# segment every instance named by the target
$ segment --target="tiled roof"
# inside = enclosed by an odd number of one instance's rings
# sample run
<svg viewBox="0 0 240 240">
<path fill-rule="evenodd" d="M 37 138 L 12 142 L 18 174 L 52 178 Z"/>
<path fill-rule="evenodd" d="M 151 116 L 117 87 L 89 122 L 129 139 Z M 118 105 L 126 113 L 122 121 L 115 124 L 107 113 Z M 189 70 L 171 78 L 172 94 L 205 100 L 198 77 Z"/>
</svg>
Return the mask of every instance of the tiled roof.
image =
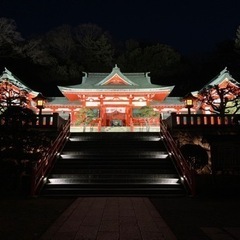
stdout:
<svg viewBox="0 0 240 240">
<path fill-rule="evenodd" d="M 4 80 L 4 79 L 8 79 L 12 84 L 16 86 L 20 89 L 25 90 L 34 95 L 38 95 L 39 92 L 34 91 L 30 88 L 24 83 L 15 76 L 6 68 L 5 69 L 2 74 L 0 78 L 0 82 Z"/>
<path fill-rule="evenodd" d="M 234 84 L 239 85 L 239 83 L 232 77 L 227 69 L 227 67 L 225 67 L 219 74 L 210 81 L 200 90 L 198 91 L 200 91 L 205 88 L 209 86 L 212 86 L 217 85 L 221 83 L 226 79 L 227 79 L 233 83 Z"/>
<path fill-rule="evenodd" d="M 55 106 L 65 105 L 78 106 L 82 104 L 78 101 L 70 101 L 65 97 L 50 97 L 52 98 L 48 98 L 46 104 L 46 106 L 50 106 L 54 105 Z"/>
<path fill-rule="evenodd" d="M 70 101 L 65 97 L 52 97 L 47 99 L 46 107 L 49 106 L 53 106 L 51 105 L 57 106 L 61 106 L 65 105 L 72 106 L 80 106 L 81 104 L 81 102 L 79 101 Z M 157 101 L 153 101 L 152 100 L 151 105 L 156 106 L 156 105 L 160 106 L 169 105 L 167 106 L 171 105 L 175 106 L 176 105 L 184 105 L 184 102 L 180 100 L 182 99 L 179 97 L 168 97 L 163 101 L 161 102 Z"/>
<path fill-rule="evenodd" d="M 168 97 L 163 101 L 162 102 L 156 101 L 152 101 L 151 104 L 153 106 L 165 106 L 165 105 L 169 106 L 173 105 L 171 106 L 176 106 L 176 105 L 180 106 L 184 106 L 184 102 L 183 102 L 181 97 Z"/>
<path fill-rule="evenodd" d="M 58 86 L 61 91 L 64 90 L 72 91 L 76 90 L 80 91 L 83 90 L 87 91 L 102 90 L 117 90 L 115 89 L 124 90 L 143 90 L 154 89 L 158 90 L 165 89 L 170 89 L 171 92 L 174 87 L 175 86 L 167 86 L 152 84 L 148 75 L 148 73 L 121 73 L 120 69 L 116 66 L 115 66 L 110 74 L 108 73 L 85 73 L 85 75 L 82 80 L 81 84 L 67 86 L 63 87 L 64 86 Z M 125 81 L 130 84 L 118 85 L 109 84 L 109 85 L 104 84 L 107 80 L 114 76 L 116 74 Z"/>
</svg>

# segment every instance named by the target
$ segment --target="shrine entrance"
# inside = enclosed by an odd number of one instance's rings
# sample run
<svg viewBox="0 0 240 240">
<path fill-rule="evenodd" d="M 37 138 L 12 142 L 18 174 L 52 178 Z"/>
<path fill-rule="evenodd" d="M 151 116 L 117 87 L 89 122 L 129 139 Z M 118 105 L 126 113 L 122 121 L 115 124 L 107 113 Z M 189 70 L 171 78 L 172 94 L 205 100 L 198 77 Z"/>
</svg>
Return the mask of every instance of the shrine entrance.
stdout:
<svg viewBox="0 0 240 240">
<path fill-rule="evenodd" d="M 106 126 L 117 127 L 127 126 L 126 125 L 126 108 L 124 107 L 107 107 L 106 109 L 105 116 L 106 122 Z"/>
</svg>

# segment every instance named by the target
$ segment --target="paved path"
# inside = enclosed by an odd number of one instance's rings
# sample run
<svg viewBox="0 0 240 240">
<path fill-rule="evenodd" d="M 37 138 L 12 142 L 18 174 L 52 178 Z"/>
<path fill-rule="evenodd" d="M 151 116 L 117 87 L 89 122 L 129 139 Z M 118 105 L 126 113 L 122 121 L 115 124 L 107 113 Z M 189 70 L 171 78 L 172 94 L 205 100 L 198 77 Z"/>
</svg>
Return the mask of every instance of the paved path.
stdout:
<svg viewBox="0 0 240 240">
<path fill-rule="evenodd" d="M 63 213 L 41 238 L 40 240 L 137 240 L 240 240 L 239 213 L 239 202 L 238 198 L 231 200 L 226 199 L 214 201 L 207 199 L 196 199 L 184 198 L 160 199 L 158 198 L 149 200 L 147 197 L 82 197 L 75 200 L 71 206 Z M 159 213 L 167 220 L 170 225 L 167 225 Z M 175 236 L 172 230 L 180 235 Z M 158 207 L 158 212 L 154 206 Z"/>
<path fill-rule="evenodd" d="M 42 237 L 41 240 L 103 240 L 178 240 L 175 236 L 152 204 L 148 198 L 142 197 L 83 197 L 77 199 L 56 221 Z"/>
</svg>

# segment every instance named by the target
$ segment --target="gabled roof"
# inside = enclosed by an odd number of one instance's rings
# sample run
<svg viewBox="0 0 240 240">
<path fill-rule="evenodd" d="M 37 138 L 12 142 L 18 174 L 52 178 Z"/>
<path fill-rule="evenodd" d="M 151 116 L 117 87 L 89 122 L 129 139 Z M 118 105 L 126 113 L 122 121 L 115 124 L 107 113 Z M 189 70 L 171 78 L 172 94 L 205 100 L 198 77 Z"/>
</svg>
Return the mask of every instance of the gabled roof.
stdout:
<svg viewBox="0 0 240 240">
<path fill-rule="evenodd" d="M 59 90 L 63 92 L 85 92 L 108 91 L 154 91 L 154 90 L 158 91 L 162 91 L 167 90 L 170 92 L 173 90 L 174 86 L 165 86 L 153 84 L 151 82 L 148 73 L 122 73 L 119 68 L 115 66 L 110 74 L 108 73 L 85 73 L 82 80 L 81 84 L 66 86 L 58 86 Z"/>
<path fill-rule="evenodd" d="M 5 81 L 3 80 L 7 80 L 17 87 L 21 90 L 26 90 L 26 91 L 34 96 L 38 95 L 39 92 L 34 91 L 30 88 L 27 86 L 15 76 L 14 76 L 6 67 L 2 74 L 0 78 L 0 82 Z"/>
<path fill-rule="evenodd" d="M 202 89 L 203 89 L 210 86 L 218 85 L 224 82 L 224 81 L 228 81 L 236 85 L 239 85 L 239 83 L 232 77 L 227 69 L 227 67 L 226 67 L 218 74 L 220 75 L 218 75 L 205 85 Z"/>
<path fill-rule="evenodd" d="M 219 85 L 222 84 L 227 81 L 239 87 L 240 87 L 240 83 L 237 81 L 232 77 L 227 69 L 227 67 L 225 67 L 220 73 L 206 84 L 199 90 L 191 92 L 193 96 L 195 96 L 196 97 L 203 89 L 211 87 L 215 85 Z"/>
<path fill-rule="evenodd" d="M 129 86 L 133 85 L 137 85 L 137 84 L 131 81 L 131 80 L 121 73 L 119 68 L 118 68 L 116 64 L 114 68 L 113 68 L 111 73 L 101 81 L 100 82 L 96 84 L 96 86 L 100 86 L 112 84 L 115 85 L 131 85 Z"/>
</svg>

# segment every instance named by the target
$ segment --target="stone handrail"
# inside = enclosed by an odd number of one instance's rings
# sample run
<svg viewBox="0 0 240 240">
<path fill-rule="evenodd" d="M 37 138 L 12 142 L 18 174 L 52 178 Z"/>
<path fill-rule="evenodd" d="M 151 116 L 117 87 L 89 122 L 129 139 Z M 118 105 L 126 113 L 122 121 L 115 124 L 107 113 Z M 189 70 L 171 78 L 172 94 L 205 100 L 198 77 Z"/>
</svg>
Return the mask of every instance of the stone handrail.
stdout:
<svg viewBox="0 0 240 240">
<path fill-rule="evenodd" d="M 0 115 L 0 125 L 3 126 L 10 126 L 14 125 L 18 127 L 25 127 L 23 126 L 38 128 L 55 128 L 57 129 L 61 127 L 65 122 L 65 120 L 60 117 L 58 113 L 52 113 L 54 114 L 49 114 L 35 115 L 30 118 L 25 118 L 27 119 L 21 118 L 23 119 L 19 118 L 13 117 L 15 118 L 9 117 L 11 118 L 7 119 Z"/>
</svg>

